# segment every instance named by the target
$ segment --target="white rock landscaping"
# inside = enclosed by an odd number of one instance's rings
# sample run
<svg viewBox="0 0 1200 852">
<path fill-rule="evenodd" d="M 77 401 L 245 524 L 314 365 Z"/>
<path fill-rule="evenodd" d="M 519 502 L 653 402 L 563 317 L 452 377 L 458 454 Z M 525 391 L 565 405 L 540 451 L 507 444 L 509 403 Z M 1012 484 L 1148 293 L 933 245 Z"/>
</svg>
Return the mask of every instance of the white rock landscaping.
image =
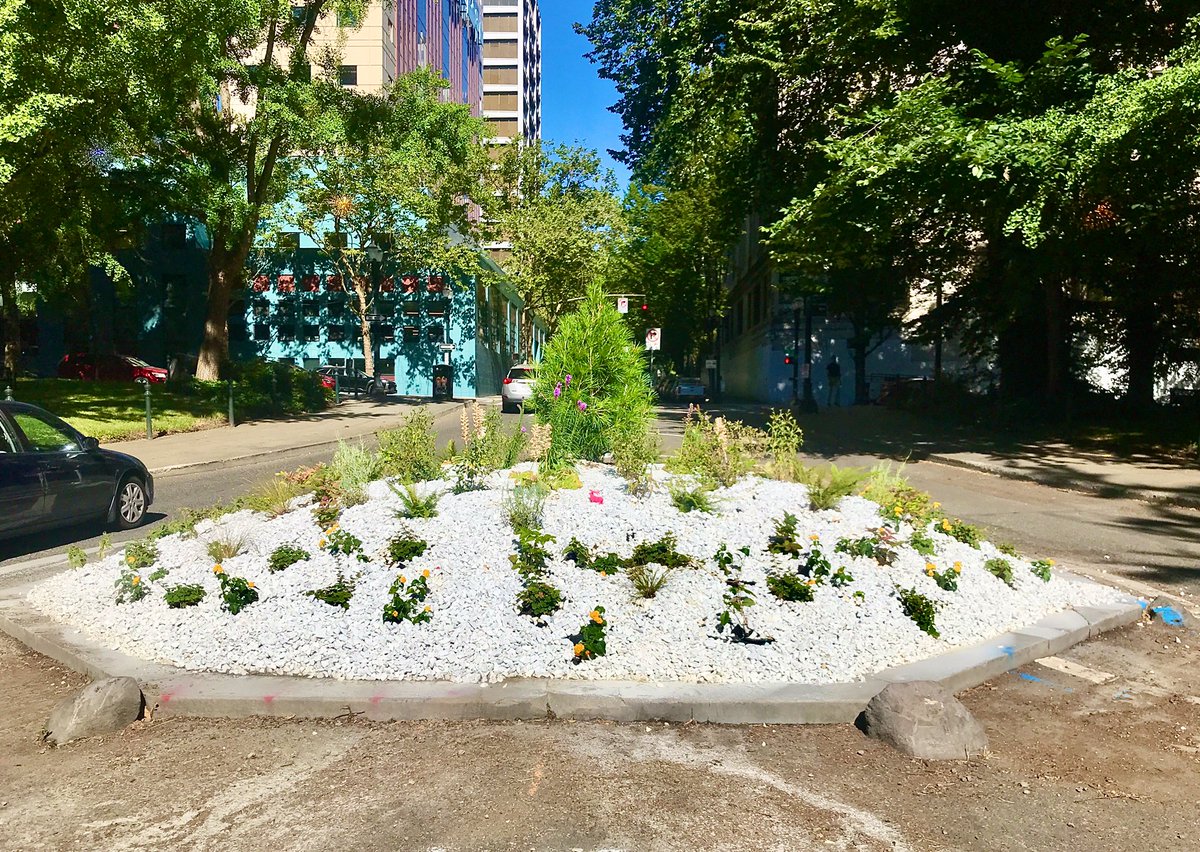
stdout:
<svg viewBox="0 0 1200 852">
<path fill-rule="evenodd" d="M 419 491 L 445 490 L 434 519 L 400 520 L 395 514 L 401 503 L 383 481 L 370 484 L 368 501 L 343 512 L 340 527 L 362 540 L 371 563 L 337 559 L 317 546 L 323 534 L 307 506 L 273 519 L 244 510 L 198 527 L 196 538 L 171 535 L 158 542 L 159 561 L 138 576 L 152 588 L 143 599 L 118 605 L 114 586 L 124 567 L 123 555 L 54 576 L 30 590 L 29 600 L 36 608 L 94 640 L 138 658 L 196 670 L 372 680 L 432 680 L 492 682 L 519 677 L 666 682 L 850 683 L 879 670 L 969 646 L 1072 606 L 1114 606 L 1124 598 L 1117 590 L 1055 576 L 1047 583 L 1036 577 L 1027 560 L 1009 557 L 1015 578 L 1011 588 L 984 568 L 985 560 L 1002 555 L 987 541 L 977 550 L 931 528 L 937 555 L 927 558 L 902 545 L 892 565 L 834 552 L 835 541 L 867 535 L 881 525 L 880 506 L 858 497 L 844 498 L 837 510 L 810 512 L 805 486 L 751 477 L 716 492 L 717 514 L 679 513 L 665 488 L 642 498 L 628 495 L 624 481 L 605 465 L 583 465 L 583 489 L 555 491 L 546 501 L 543 530 L 556 538 L 547 580 L 564 593 L 563 607 L 539 624 L 516 611 L 521 579 L 510 563 L 515 538 L 503 515 L 502 500 L 512 482 L 506 470 L 491 475 L 488 490 L 452 495 L 449 482 L 423 483 Z M 636 545 L 674 532 L 679 551 L 694 558 L 701 567 L 674 570 L 657 598 L 638 599 L 625 573 L 603 576 L 559 557 L 570 538 L 628 557 Z M 767 569 L 794 570 L 795 561 L 766 551 L 769 537 L 785 511 L 798 517 L 797 539 L 806 546 L 817 535 L 826 556 L 854 576 L 847 586 L 818 585 L 812 603 L 778 601 L 766 588 Z M 426 624 L 384 624 L 381 611 L 397 573 L 383 554 L 390 538 L 407 530 L 430 546 L 405 568 L 411 578 L 428 569 L 432 620 Z M 775 640 L 762 646 L 734 642 L 715 630 L 726 585 L 712 558 L 722 544 L 751 548 L 741 571 L 758 598 L 747 614 L 755 633 Z M 235 616 L 224 610 L 206 544 L 217 537 L 244 540 L 244 553 L 223 561 L 225 575 L 252 581 L 261 598 Z M 574 664 L 571 640 L 597 605 L 606 608 L 607 655 Z M 926 635 L 901 609 L 895 588 L 913 588 L 942 605 L 935 620 L 941 638 Z M 347 610 L 329 605 L 304 594 L 334 582 L 340 567 L 348 577 L 362 572 Z M 208 594 L 197 606 L 172 610 L 162 598 L 167 588 L 185 584 L 201 584 Z M 267 571 L 267 557 L 282 543 L 304 547 L 312 556 L 277 573 Z M 961 562 L 958 591 L 945 591 L 926 575 L 927 560 L 942 570 Z M 160 580 L 147 579 L 156 568 L 169 572 Z M 912 530 L 900 525 L 901 541 Z"/>
</svg>

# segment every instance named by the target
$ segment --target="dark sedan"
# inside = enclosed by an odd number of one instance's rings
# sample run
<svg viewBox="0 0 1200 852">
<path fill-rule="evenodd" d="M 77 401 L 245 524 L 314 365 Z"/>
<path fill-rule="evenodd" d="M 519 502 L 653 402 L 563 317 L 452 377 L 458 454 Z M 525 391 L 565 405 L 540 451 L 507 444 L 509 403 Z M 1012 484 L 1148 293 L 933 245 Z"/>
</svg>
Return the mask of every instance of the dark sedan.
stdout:
<svg viewBox="0 0 1200 852">
<path fill-rule="evenodd" d="M 318 372 L 323 376 L 332 379 L 336 377 L 341 393 L 363 393 L 370 397 L 379 394 L 390 395 L 395 393 L 397 388 L 396 383 L 380 377 L 378 380 L 366 373 L 357 369 L 330 365 L 319 367 Z"/>
<path fill-rule="evenodd" d="M 96 438 L 87 437 L 40 407 L 15 402 L 0 402 L 0 539 L 54 527 L 102 521 L 128 530 L 141 524 L 154 496 L 153 478 L 142 462 L 132 456 L 99 448 Z"/>
</svg>

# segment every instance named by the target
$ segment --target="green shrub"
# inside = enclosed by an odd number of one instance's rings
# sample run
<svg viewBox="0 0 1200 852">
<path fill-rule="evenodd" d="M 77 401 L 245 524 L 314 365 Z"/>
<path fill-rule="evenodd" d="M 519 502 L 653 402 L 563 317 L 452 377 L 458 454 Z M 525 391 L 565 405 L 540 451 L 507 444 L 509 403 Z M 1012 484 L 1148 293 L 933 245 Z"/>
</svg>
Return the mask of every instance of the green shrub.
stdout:
<svg viewBox="0 0 1200 852">
<path fill-rule="evenodd" d="M 772 411 L 768 421 L 766 447 L 771 461 L 779 469 L 789 473 L 795 470 L 796 457 L 803 443 L 803 433 L 791 411 L 782 409 Z"/>
<path fill-rule="evenodd" d="M 716 502 L 712 495 L 712 489 L 702 484 L 691 488 L 679 481 L 672 481 L 669 487 L 672 503 L 682 513 L 697 511 L 704 513 L 714 513 L 716 509 Z"/>
<path fill-rule="evenodd" d="M 865 475 L 863 471 L 851 468 L 841 470 L 835 465 L 831 465 L 824 473 L 813 469 L 806 470 L 803 475 L 803 481 L 807 488 L 811 507 L 814 511 L 835 509 L 842 499 L 854 492 Z"/>
<path fill-rule="evenodd" d="M 76 569 L 80 568 L 87 564 L 88 560 L 87 553 L 80 547 L 73 545 L 66 550 L 67 562 L 70 568 Z"/>
<path fill-rule="evenodd" d="M 722 600 L 725 607 L 717 616 L 716 626 L 718 633 L 724 633 L 725 629 L 730 629 L 730 637 L 733 641 L 752 644 L 764 644 L 774 641 L 771 637 L 756 636 L 756 632 L 749 624 L 748 611 L 756 602 L 752 588 L 754 582 L 743 579 L 741 566 L 735 563 L 735 558 L 723 542 L 714 558 L 725 579 L 725 588 Z M 740 552 L 744 555 L 749 555 L 749 547 L 743 547 Z"/>
<path fill-rule="evenodd" d="M 943 518 L 940 525 L 941 531 L 959 541 L 975 549 L 979 549 L 983 539 L 981 531 L 975 526 L 957 519 Z"/>
<path fill-rule="evenodd" d="M 658 434 L 651 429 L 647 429 L 639 433 L 635 431 L 621 436 L 614 444 L 612 448 L 614 466 L 618 474 L 630 484 L 632 493 L 645 493 L 652 482 L 650 466 L 658 460 L 660 453 Z"/>
<path fill-rule="evenodd" d="M 350 601 L 354 595 L 357 577 L 347 578 L 339 569 L 335 582 L 326 587 L 305 592 L 304 594 L 329 605 L 348 610 Z"/>
<path fill-rule="evenodd" d="M 206 590 L 200 584 L 185 584 L 169 587 L 164 594 L 164 599 L 169 608 L 185 608 L 198 605 L 206 596 Z"/>
<path fill-rule="evenodd" d="M 609 553 L 594 556 L 587 567 L 596 572 L 608 575 L 620 573 L 626 566 L 625 560 L 621 559 L 616 553 Z"/>
<path fill-rule="evenodd" d="M 406 534 L 394 536 L 388 543 L 387 552 L 390 564 L 394 566 L 403 566 L 412 560 L 421 557 L 426 551 L 429 545 L 423 540 L 418 539 Z"/>
<path fill-rule="evenodd" d="M 605 633 L 608 623 L 604 617 L 605 611 L 604 606 L 596 606 L 589 614 L 589 619 L 580 629 L 573 647 L 573 662 L 578 663 L 606 654 L 606 638 Z"/>
<path fill-rule="evenodd" d="M 696 567 L 692 558 L 677 551 L 677 541 L 673 533 L 667 533 L 657 541 L 637 544 L 627 564 L 632 567 L 650 564 L 659 564 L 671 569 Z"/>
<path fill-rule="evenodd" d="M 370 557 L 363 552 L 363 545 L 360 539 L 346 531 L 335 526 L 327 531 L 325 538 L 322 542 L 322 548 L 327 547 L 330 555 L 356 559 L 360 562 L 370 562 Z"/>
<path fill-rule="evenodd" d="M 627 320 L 617 311 L 598 283 L 590 284 L 585 300 L 576 311 L 564 317 L 545 348 L 533 394 L 533 402 L 538 420 L 551 425 L 551 444 L 545 460 L 551 469 L 578 459 L 598 460 L 624 442 L 636 440 L 645 435 L 653 418 L 652 393 L 641 351 L 635 344 Z"/>
<path fill-rule="evenodd" d="M 926 563 L 925 573 L 929 577 L 942 589 L 948 591 L 957 591 L 959 578 L 962 570 L 960 562 L 956 562 L 949 568 L 938 571 L 936 566 L 933 562 Z"/>
<path fill-rule="evenodd" d="M 801 544 L 796 539 L 798 518 L 790 513 L 785 512 L 783 518 L 775 523 L 775 533 L 769 537 L 767 549 L 769 552 L 794 558 L 798 558 L 803 549 Z"/>
<path fill-rule="evenodd" d="M 300 547 L 284 544 L 274 549 L 268 558 L 268 569 L 270 573 L 276 573 L 284 570 L 300 561 L 310 560 L 310 554 Z"/>
<path fill-rule="evenodd" d="M 143 579 L 140 573 L 132 569 L 124 569 L 114 584 L 117 590 L 116 601 L 119 604 L 138 601 L 146 597 L 149 593 L 149 583 Z"/>
<path fill-rule="evenodd" d="M 995 546 L 998 551 L 1003 554 L 1015 558 L 1020 558 L 1020 554 L 1015 546 L 1009 543 L 997 543 Z"/>
<path fill-rule="evenodd" d="M 940 634 L 935 625 L 935 618 L 940 605 L 913 589 L 904 589 L 897 587 L 896 593 L 901 605 L 902 611 L 922 630 L 934 638 L 939 638 Z"/>
<path fill-rule="evenodd" d="M 1031 564 L 1031 569 L 1032 573 L 1044 582 L 1049 582 L 1052 575 L 1052 569 L 1056 562 L 1051 559 L 1034 560 Z"/>
<path fill-rule="evenodd" d="M 260 360 L 233 363 L 231 372 L 235 382 L 235 408 L 239 419 L 276 416 L 280 414 L 300 414 L 324 410 L 330 403 L 332 391 L 326 391 L 318 374 L 299 369 L 288 363 Z M 223 383 L 193 381 L 185 383 L 192 386 L 200 393 L 227 393 L 227 386 Z"/>
<path fill-rule="evenodd" d="M 666 583 L 672 568 L 659 563 L 660 567 L 656 569 L 647 564 L 633 564 L 626 572 L 638 596 L 647 599 L 655 597 Z"/>
<path fill-rule="evenodd" d="M 509 524 L 514 531 L 524 528 L 539 528 L 542 524 L 544 507 L 547 496 L 547 489 L 539 483 L 517 484 L 502 500 L 502 511 Z"/>
<path fill-rule="evenodd" d="M 399 489 L 389 483 L 389 487 L 400 499 L 402 508 L 396 512 L 397 517 L 406 519 L 427 518 L 437 517 L 438 512 L 437 507 L 442 493 L 434 490 L 422 497 L 413 485 L 408 484 Z"/>
<path fill-rule="evenodd" d="M 331 475 L 337 480 L 343 495 L 343 505 L 352 505 L 363 502 L 366 496 L 366 488 L 369 483 L 380 478 L 383 465 L 381 458 L 368 450 L 362 444 L 354 445 L 343 442 L 339 442 L 330 466 Z"/>
<path fill-rule="evenodd" d="M 380 466 L 382 475 L 396 477 L 402 483 L 407 484 L 437 479 L 440 474 L 440 464 L 437 456 L 433 417 L 422 409 L 409 415 L 400 427 L 378 432 Z"/>
<path fill-rule="evenodd" d="M 1014 579 L 1012 565 L 1008 560 L 1001 558 L 992 558 L 985 561 L 984 568 L 994 576 L 1001 580 L 1010 587 L 1014 587 Z"/>
<path fill-rule="evenodd" d="M 778 599 L 793 602 L 811 602 L 814 598 L 814 587 L 817 581 L 804 579 L 797 575 L 789 573 L 769 574 L 766 581 L 768 590 Z"/>
<path fill-rule="evenodd" d="M 841 538 L 835 545 L 834 551 L 848 555 L 874 558 L 881 565 L 890 565 L 894 563 L 897 554 L 893 546 L 894 540 L 890 532 L 885 528 L 880 528 L 875 535 L 853 539 Z"/>
<path fill-rule="evenodd" d="M 427 623 L 432 620 L 432 611 L 429 605 L 422 606 L 429 593 L 428 585 L 429 571 L 425 570 L 421 575 L 410 582 L 404 575 L 398 576 L 389 589 L 390 600 L 384 604 L 382 616 L 384 623 L 399 623 L 407 621 L 413 624 Z"/>
<path fill-rule="evenodd" d="M 229 577 L 219 565 L 213 568 L 221 587 L 221 595 L 224 608 L 232 615 L 236 615 L 248 606 L 259 600 L 259 594 L 253 582 L 240 577 Z"/>
<path fill-rule="evenodd" d="M 936 551 L 935 545 L 933 540 L 926 531 L 920 528 L 915 528 L 908 541 L 910 547 L 918 553 L 924 556 L 934 556 Z"/>
<path fill-rule="evenodd" d="M 528 579 L 541 577 L 545 571 L 551 555 L 545 546 L 555 541 L 554 537 L 535 528 L 523 528 L 516 531 L 517 539 L 517 552 L 509 557 L 515 569 L 522 577 Z"/>
<path fill-rule="evenodd" d="M 666 463 L 667 470 L 677 473 L 693 474 L 703 481 L 713 482 L 728 487 L 753 470 L 768 447 L 768 435 L 743 423 L 719 417 L 713 420 L 697 408 L 689 408 L 684 424 L 684 433 L 680 448 Z"/>
<path fill-rule="evenodd" d="M 157 544 L 148 538 L 128 543 L 125 548 L 125 564 L 131 569 L 136 571 L 145 569 L 153 565 L 159 558 Z"/>
<path fill-rule="evenodd" d="M 517 597 L 518 611 L 522 614 L 536 618 L 540 618 L 555 612 L 561 607 L 563 597 L 561 592 L 553 586 L 540 580 L 533 580 L 526 583 Z"/>
<path fill-rule="evenodd" d="M 586 545 L 577 538 L 573 536 L 562 553 L 563 560 L 574 562 L 578 568 L 589 568 L 593 556 L 591 548 Z"/>
</svg>

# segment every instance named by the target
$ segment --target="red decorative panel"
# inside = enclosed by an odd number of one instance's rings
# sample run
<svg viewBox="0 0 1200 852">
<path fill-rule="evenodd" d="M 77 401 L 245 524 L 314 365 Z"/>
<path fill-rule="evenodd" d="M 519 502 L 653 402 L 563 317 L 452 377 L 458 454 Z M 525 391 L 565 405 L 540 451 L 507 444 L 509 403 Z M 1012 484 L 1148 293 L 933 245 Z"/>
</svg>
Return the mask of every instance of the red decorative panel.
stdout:
<svg viewBox="0 0 1200 852">
<path fill-rule="evenodd" d="M 442 276 L 429 276 L 427 287 L 427 292 L 438 294 L 442 293 L 444 289 L 444 280 Z"/>
<path fill-rule="evenodd" d="M 420 281 L 420 279 L 415 275 L 404 275 L 401 279 L 403 293 L 411 295 L 417 291 Z"/>
<path fill-rule="evenodd" d="M 317 275 L 304 275 L 301 280 L 301 288 L 303 292 L 317 292 L 319 288 L 320 277 Z"/>
<path fill-rule="evenodd" d="M 326 289 L 330 292 L 344 292 L 345 289 L 341 275 L 330 275 L 326 277 Z"/>
<path fill-rule="evenodd" d="M 260 275 L 253 278 L 252 288 L 255 293 L 263 293 L 268 291 L 270 286 L 270 281 L 268 276 L 264 275 Z"/>
<path fill-rule="evenodd" d="M 277 281 L 277 291 L 283 293 L 291 293 L 295 292 L 295 277 L 292 275 L 279 275 Z"/>
</svg>

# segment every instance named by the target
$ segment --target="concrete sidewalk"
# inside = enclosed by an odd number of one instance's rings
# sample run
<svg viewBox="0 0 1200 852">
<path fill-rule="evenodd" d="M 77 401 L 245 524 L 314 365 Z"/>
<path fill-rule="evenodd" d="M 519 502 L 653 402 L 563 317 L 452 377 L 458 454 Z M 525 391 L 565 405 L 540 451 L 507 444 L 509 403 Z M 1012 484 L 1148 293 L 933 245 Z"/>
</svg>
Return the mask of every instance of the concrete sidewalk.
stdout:
<svg viewBox="0 0 1200 852">
<path fill-rule="evenodd" d="M 322 413 L 292 418 L 253 422 L 236 426 L 167 435 L 151 440 L 144 439 L 111 443 L 106 448 L 136 456 L 155 474 L 202 466 L 228 463 L 285 451 L 324 445 L 369 436 L 382 429 L 399 426 L 410 413 L 423 409 L 437 419 L 455 415 L 462 404 L 462 400 L 439 402 L 394 399 L 347 401 Z"/>
</svg>

